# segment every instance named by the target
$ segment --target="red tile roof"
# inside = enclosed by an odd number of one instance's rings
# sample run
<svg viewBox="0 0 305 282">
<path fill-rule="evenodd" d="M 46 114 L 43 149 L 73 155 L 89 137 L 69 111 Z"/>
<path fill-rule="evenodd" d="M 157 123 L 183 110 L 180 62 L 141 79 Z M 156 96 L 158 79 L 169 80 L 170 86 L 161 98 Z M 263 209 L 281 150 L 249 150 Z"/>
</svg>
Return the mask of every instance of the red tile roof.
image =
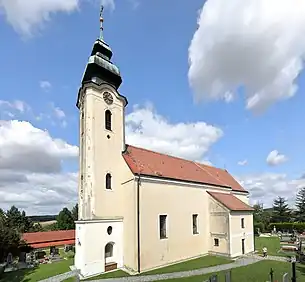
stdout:
<svg viewBox="0 0 305 282">
<path fill-rule="evenodd" d="M 127 145 L 127 149 L 123 154 L 124 159 L 133 173 L 164 178 L 207 184 L 231 188 L 235 191 L 246 192 L 244 188 L 225 170 L 198 163 L 192 161 L 179 158 L 159 153 L 145 149 Z"/>
<path fill-rule="evenodd" d="M 30 244 L 34 249 L 47 248 L 53 246 L 51 247 L 68 245 L 73 245 L 75 244 L 75 240 L 64 240 L 62 241 L 57 241 L 44 243 Z"/>
<path fill-rule="evenodd" d="M 240 200 L 232 194 L 228 193 L 212 192 L 208 191 L 208 195 L 209 194 L 216 200 L 227 208 L 232 211 L 253 211 L 254 209 L 242 201 Z"/>
<path fill-rule="evenodd" d="M 39 248 L 51 246 L 65 245 L 74 244 L 75 240 L 75 230 L 63 230 L 59 231 L 39 232 L 28 233 L 24 233 L 21 238 L 34 248 Z"/>
</svg>

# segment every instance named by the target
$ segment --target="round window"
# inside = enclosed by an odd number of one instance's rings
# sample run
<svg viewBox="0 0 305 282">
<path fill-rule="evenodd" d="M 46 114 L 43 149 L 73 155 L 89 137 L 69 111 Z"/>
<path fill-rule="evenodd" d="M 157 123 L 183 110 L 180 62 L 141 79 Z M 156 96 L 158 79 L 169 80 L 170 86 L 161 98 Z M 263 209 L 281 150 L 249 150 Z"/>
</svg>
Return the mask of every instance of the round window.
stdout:
<svg viewBox="0 0 305 282">
<path fill-rule="evenodd" d="M 112 227 L 110 225 L 107 229 L 108 236 L 109 235 L 111 235 L 112 231 Z"/>
</svg>

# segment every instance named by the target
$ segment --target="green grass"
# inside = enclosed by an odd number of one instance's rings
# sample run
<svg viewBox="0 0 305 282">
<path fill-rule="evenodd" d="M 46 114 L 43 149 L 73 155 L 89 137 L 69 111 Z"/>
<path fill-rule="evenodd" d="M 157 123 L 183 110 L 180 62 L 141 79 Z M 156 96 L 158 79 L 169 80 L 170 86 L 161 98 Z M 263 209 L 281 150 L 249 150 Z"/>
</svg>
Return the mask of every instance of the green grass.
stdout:
<svg viewBox="0 0 305 282">
<path fill-rule="evenodd" d="M 210 256 L 206 256 L 191 260 L 187 261 L 160 268 L 143 273 L 142 275 L 148 275 L 159 274 L 177 272 L 181 271 L 185 271 L 203 268 L 219 265 L 223 264 L 227 264 L 232 262 L 232 260 L 225 258 L 216 256 L 212 256 L 208 255 Z"/>
<path fill-rule="evenodd" d="M 140 274 L 141 275 L 151 275 L 176 272 L 192 270 L 197 269 L 224 264 L 227 264 L 232 262 L 232 260 L 226 258 L 214 256 L 205 256 L 199 258 L 179 263 L 164 267 L 153 270 Z M 121 270 L 116 271 L 102 274 L 98 276 L 95 276 L 91 278 L 86 280 L 87 281 L 93 280 L 110 278 L 125 277 L 129 276 L 129 274 Z M 73 282 L 74 277 L 69 279 L 65 280 L 65 282 Z"/>
<path fill-rule="evenodd" d="M 60 274 L 70 271 L 69 265 L 73 265 L 73 259 L 68 259 L 70 260 L 64 260 L 59 262 L 55 262 L 50 264 L 42 264 L 37 267 L 33 269 L 23 269 L 16 271 L 8 273 L 5 273 L 2 279 L 0 279 L 1 282 L 34 282 L 54 276 Z"/>
<path fill-rule="evenodd" d="M 259 282 L 270 281 L 270 277 L 269 273 L 271 268 L 274 270 L 274 281 L 282 281 L 282 277 L 284 273 L 289 273 L 289 281 L 291 281 L 291 263 L 272 261 L 265 260 L 246 266 L 232 269 L 231 275 L 231 281 L 245 282 Z M 175 279 L 163 280 L 159 282 L 202 282 L 208 280 L 212 273 L 210 274 L 190 277 Z M 297 282 L 305 282 L 305 266 L 297 266 Z M 226 271 L 221 271 L 223 272 L 213 273 L 218 275 L 218 282 L 225 282 L 225 275 Z"/>
<path fill-rule="evenodd" d="M 262 248 L 265 247 L 266 247 L 268 251 L 268 255 L 279 256 L 286 256 L 295 254 L 293 252 L 289 253 L 290 252 L 285 252 L 281 251 L 281 247 L 280 240 L 278 237 L 255 237 L 255 249 L 260 253 L 258 254 L 262 254 Z"/>
</svg>

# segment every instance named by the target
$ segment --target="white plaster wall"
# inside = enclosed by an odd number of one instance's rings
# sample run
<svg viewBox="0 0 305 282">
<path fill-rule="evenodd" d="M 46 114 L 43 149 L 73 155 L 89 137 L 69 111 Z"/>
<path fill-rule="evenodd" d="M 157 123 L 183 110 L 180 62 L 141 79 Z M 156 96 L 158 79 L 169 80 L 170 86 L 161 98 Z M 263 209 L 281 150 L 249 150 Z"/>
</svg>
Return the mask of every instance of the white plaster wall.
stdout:
<svg viewBox="0 0 305 282">
<path fill-rule="evenodd" d="M 232 191 L 233 195 L 240 200 L 248 205 L 249 205 L 249 194 L 236 192 L 234 191 Z"/>
<path fill-rule="evenodd" d="M 112 242 L 114 243 L 113 254 L 112 258 L 107 260 L 107 262 L 116 262 L 119 269 L 123 266 L 123 223 L 122 219 L 118 220 L 103 219 L 99 220 L 81 221 L 76 222 L 76 244 L 75 267 L 80 270 L 81 274 L 86 277 L 99 274 L 105 271 L 105 247 L 107 243 Z M 111 235 L 108 235 L 107 230 L 108 226 L 112 226 L 112 231 Z"/>
<path fill-rule="evenodd" d="M 235 257 L 243 255 L 242 254 L 242 242 L 241 244 L 242 239 L 245 239 L 245 254 L 250 253 L 254 251 L 254 245 L 253 222 L 253 216 L 251 212 L 235 212 L 230 214 L 230 219 L 229 217 L 230 225 L 230 249 L 231 257 Z M 241 218 L 244 218 L 245 226 L 245 228 L 241 228 Z"/>
</svg>

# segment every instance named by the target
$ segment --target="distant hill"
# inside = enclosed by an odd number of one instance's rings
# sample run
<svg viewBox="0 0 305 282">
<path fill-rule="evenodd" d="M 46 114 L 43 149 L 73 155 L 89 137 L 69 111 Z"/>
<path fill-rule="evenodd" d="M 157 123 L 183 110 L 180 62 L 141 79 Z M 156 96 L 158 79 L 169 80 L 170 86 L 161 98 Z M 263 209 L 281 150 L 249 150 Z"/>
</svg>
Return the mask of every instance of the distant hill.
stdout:
<svg viewBox="0 0 305 282">
<path fill-rule="evenodd" d="M 34 222 L 39 222 L 39 223 L 43 222 L 56 221 L 56 216 L 58 215 L 42 215 L 40 216 L 28 216 L 28 218 L 29 218 Z"/>
</svg>

